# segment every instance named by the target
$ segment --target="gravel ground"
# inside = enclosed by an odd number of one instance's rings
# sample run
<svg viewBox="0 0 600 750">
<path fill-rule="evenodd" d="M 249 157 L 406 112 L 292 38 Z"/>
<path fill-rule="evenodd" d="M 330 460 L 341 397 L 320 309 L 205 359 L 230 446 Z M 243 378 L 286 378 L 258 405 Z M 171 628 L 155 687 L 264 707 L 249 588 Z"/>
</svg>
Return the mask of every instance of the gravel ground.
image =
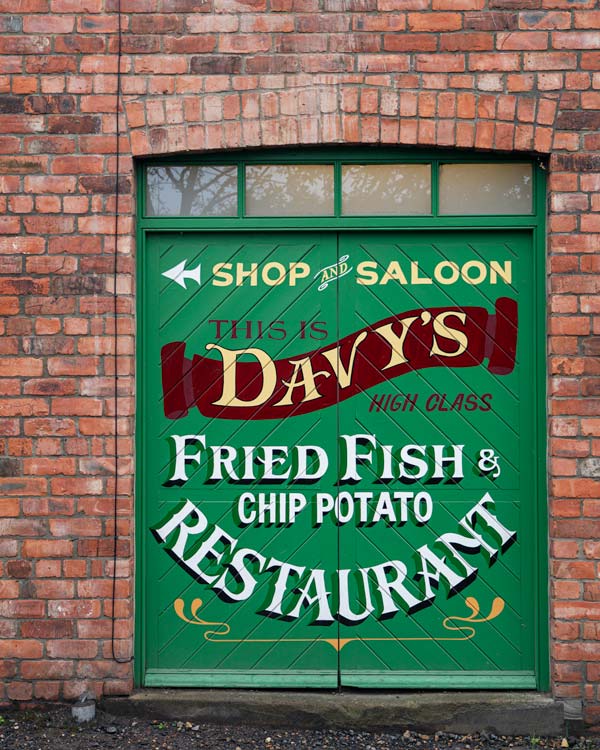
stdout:
<svg viewBox="0 0 600 750">
<path fill-rule="evenodd" d="M 600 750 L 600 737 L 588 738 L 565 738 L 511 737 L 481 734 L 465 736 L 441 733 L 430 735 L 408 732 L 397 734 L 360 732 L 349 730 L 280 730 L 237 726 L 195 725 L 188 722 L 165 722 L 110 716 L 99 712 L 95 721 L 78 727 L 72 720 L 69 708 L 61 707 L 47 710 L 7 711 L 0 714 L 0 750 L 91 750 L 95 748 L 109 748 L 151 750 L 288 750 L 293 747 L 311 750 L 396 750 L 402 748 L 413 750 L 506 750 L 510 748 L 526 748 L 530 750 L 573 748 L 571 750 Z"/>
</svg>

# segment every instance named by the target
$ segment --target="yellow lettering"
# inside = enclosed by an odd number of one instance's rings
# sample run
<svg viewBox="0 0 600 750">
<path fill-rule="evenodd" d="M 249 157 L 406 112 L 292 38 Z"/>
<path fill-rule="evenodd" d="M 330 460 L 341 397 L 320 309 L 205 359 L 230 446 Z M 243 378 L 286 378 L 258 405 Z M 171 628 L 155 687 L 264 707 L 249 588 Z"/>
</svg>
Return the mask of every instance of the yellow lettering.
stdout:
<svg viewBox="0 0 600 750">
<path fill-rule="evenodd" d="M 290 264 L 290 270 L 289 274 L 290 280 L 290 286 L 296 286 L 296 279 L 306 278 L 310 272 L 310 268 L 309 264 L 302 262 L 294 262 Z"/>
<path fill-rule="evenodd" d="M 441 284 L 447 285 L 456 283 L 460 274 L 457 262 L 444 261 L 436 264 L 434 271 L 434 278 Z M 450 277 L 443 276 L 442 271 L 446 268 L 450 269 L 451 273 Z"/>
<path fill-rule="evenodd" d="M 286 273 L 286 269 L 281 263 L 275 262 L 270 262 L 264 265 L 262 272 L 262 277 L 265 284 L 269 286 L 281 285 L 285 279 Z M 269 274 L 271 270 L 274 270 L 276 274 L 275 278 L 271 278 Z"/>
<path fill-rule="evenodd" d="M 411 261 L 411 284 L 416 285 L 429 284 L 433 283 L 431 278 L 427 277 L 421 277 L 419 274 L 419 261 Z"/>
<path fill-rule="evenodd" d="M 233 407 L 256 406 L 265 403 L 275 390 L 276 382 L 276 368 L 270 356 L 262 350 L 255 348 L 249 348 L 237 350 L 230 350 L 215 344 L 210 343 L 205 346 L 207 350 L 216 349 L 221 355 L 223 359 L 223 391 L 221 397 L 213 404 Z M 237 397 L 236 365 L 238 358 L 243 355 L 250 355 L 257 359 L 262 369 L 262 387 L 260 393 L 255 398 L 245 402 Z"/>
<path fill-rule="evenodd" d="M 491 261 L 490 266 L 490 284 L 497 284 L 497 276 L 500 276 L 506 284 L 512 284 L 512 261 L 504 261 L 503 267 L 498 261 Z"/>
<path fill-rule="evenodd" d="M 250 270 L 244 270 L 244 263 L 237 263 L 236 282 L 236 286 L 242 286 L 245 278 L 250 278 L 250 286 L 257 286 L 258 280 L 258 273 L 257 275 L 258 263 L 250 263 Z"/>
<path fill-rule="evenodd" d="M 382 278 L 380 283 L 383 285 L 388 283 L 391 280 L 396 280 L 403 284 L 407 284 L 407 281 L 398 261 L 392 261 L 388 266 L 385 273 Z"/>
<path fill-rule="evenodd" d="M 233 280 L 233 274 L 226 272 L 232 268 L 232 263 L 218 263 L 213 266 L 213 285 L 218 286 L 228 286 L 232 284 Z"/>
<path fill-rule="evenodd" d="M 290 360 L 290 364 L 294 365 L 294 370 L 291 378 L 289 382 L 283 381 L 283 383 L 288 389 L 284 396 L 276 405 L 293 405 L 293 400 L 292 398 L 294 389 L 300 387 L 304 388 L 305 394 L 299 403 L 303 403 L 309 401 L 319 398 L 323 395 L 318 392 L 315 381 L 315 377 L 321 376 L 330 377 L 330 373 L 322 371 L 313 372 L 309 356 L 298 360 Z M 301 371 L 303 379 L 298 381 L 298 376 Z"/>
<path fill-rule="evenodd" d="M 378 279 L 377 271 L 376 271 L 378 263 L 374 261 L 363 261 L 357 265 L 357 283 L 361 285 L 372 285 L 377 283 Z"/>
<path fill-rule="evenodd" d="M 416 317 L 411 317 L 395 321 L 402 326 L 402 330 L 400 336 L 395 333 L 392 327 L 393 324 L 387 324 L 374 330 L 390 344 L 392 350 L 389 361 L 382 369 L 384 370 L 399 364 L 405 363 L 408 361 L 404 355 L 403 348 L 410 327 L 418 318 Z"/>
<path fill-rule="evenodd" d="M 462 266 L 461 271 L 462 278 L 467 284 L 477 285 L 484 281 L 487 275 L 487 267 L 482 261 L 469 261 Z M 471 269 L 475 269 L 477 276 L 468 275 Z"/>
<path fill-rule="evenodd" d="M 458 348 L 453 352 L 448 352 L 439 348 L 434 334 L 432 350 L 430 352 L 430 356 L 439 355 L 447 357 L 457 357 L 467 349 L 468 339 L 465 333 L 449 326 L 445 322 L 447 318 L 454 317 L 464 324 L 466 319 L 466 314 L 453 311 L 447 311 L 439 314 L 434 318 L 433 323 L 434 333 L 443 338 L 458 343 Z"/>
</svg>

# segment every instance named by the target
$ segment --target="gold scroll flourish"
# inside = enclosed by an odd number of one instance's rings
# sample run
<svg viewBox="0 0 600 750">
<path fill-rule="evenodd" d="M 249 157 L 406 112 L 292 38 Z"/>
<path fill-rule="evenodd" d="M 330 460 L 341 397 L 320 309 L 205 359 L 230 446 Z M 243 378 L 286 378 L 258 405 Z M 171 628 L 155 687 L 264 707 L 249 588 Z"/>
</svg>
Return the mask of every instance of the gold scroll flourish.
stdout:
<svg viewBox="0 0 600 750">
<path fill-rule="evenodd" d="M 183 599 L 179 598 L 174 601 L 174 608 L 177 616 L 189 624 L 200 625 L 209 628 L 214 626 L 223 629 L 219 630 L 211 630 L 207 629 L 204 634 L 205 640 L 213 640 L 213 636 L 227 636 L 230 632 L 230 627 L 227 623 L 221 622 L 212 622 L 203 620 L 198 616 L 198 612 L 203 603 L 201 599 L 197 598 L 192 601 L 190 608 L 191 615 L 193 619 L 189 619 L 185 614 L 185 603 Z"/>
<path fill-rule="evenodd" d="M 455 615 L 446 617 L 442 624 L 444 628 L 451 631 L 467 632 L 470 634 L 465 637 L 457 640 L 469 640 L 475 635 L 476 629 L 470 626 L 460 625 L 455 625 L 452 623 L 480 623 L 487 622 L 499 616 L 504 609 L 505 601 L 499 597 L 494 598 L 490 612 L 486 617 L 478 617 L 480 610 L 479 602 L 474 597 L 466 597 L 465 602 L 466 606 L 471 610 L 471 614 L 467 617 L 463 617 Z"/>
<path fill-rule="evenodd" d="M 494 598 L 489 614 L 484 617 L 480 617 L 480 604 L 474 597 L 466 597 L 465 603 L 470 612 L 468 616 L 451 615 L 444 618 L 442 625 L 445 630 L 460 633 L 453 636 L 408 637 L 326 638 L 291 638 L 267 639 L 227 638 L 231 631 L 230 626 L 224 622 L 210 622 L 199 617 L 198 613 L 203 603 L 201 599 L 197 598 L 192 601 L 190 608 L 191 619 L 186 616 L 184 599 L 179 598 L 174 601 L 174 610 L 178 617 L 189 624 L 202 626 L 206 628 L 203 634 L 205 640 L 216 643 L 305 643 L 324 642 L 331 646 L 338 652 L 349 643 L 355 641 L 371 642 L 376 641 L 398 642 L 417 641 L 464 641 L 472 639 L 477 631 L 470 623 L 484 623 L 495 619 L 504 611 L 505 601 L 499 597 Z"/>
</svg>

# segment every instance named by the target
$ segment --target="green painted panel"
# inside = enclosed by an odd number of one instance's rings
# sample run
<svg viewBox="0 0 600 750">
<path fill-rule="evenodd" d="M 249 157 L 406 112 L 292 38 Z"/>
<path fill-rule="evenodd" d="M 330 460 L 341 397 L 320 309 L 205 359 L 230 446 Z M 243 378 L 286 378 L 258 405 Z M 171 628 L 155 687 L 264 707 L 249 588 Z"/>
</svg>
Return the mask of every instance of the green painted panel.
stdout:
<svg viewBox="0 0 600 750">
<path fill-rule="evenodd" d="M 537 467 L 534 263 L 532 230 L 477 231 L 281 232 L 149 232 L 145 242 L 142 278 L 143 395 L 138 423 L 141 444 L 138 499 L 142 608 L 143 684 L 233 686 L 536 687 L 537 661 Z"/>
<path fill-rule="evenodd" d="M 270 388 L 257 363 L 293 357 L 319 343 L 336 340 L 335 326 L 327 332 L 322 321 L 335 321 L 336 295 L 314 297 L 308 268 L 325 266 L 335 261 L 336 236 L 298 235 L 236 235 L 163 233 L 150 235 L 146 247 L 145 313 L 146 337 L 144 418 L 140 425 L 144 444 L 143 469 L 146 641 L 147 684 L 216 684 L 220 673 L 226 685 L 262 684 L 329 686 L 337 684 L 337 653 L 325 639 L 338 639 L 337 621 L 317 631 L 306 616 L 282 618 L 301 604 L 292 589 L 303 580 L 303 569 L 288 568 L 288 563 L 333 570 L 337 563 L 337 528 L 315 532 L 308 509 L 294 517 L 294 510 L 309 502 L 302 481 L 293 487 L 280 475 L 315 472 L 311 468 L 318 460 L 316 449 L 295 452 L 293 445 L 317 446 L 324 455 L 335 455 L 335 411 L 317 411 L 285 420 L 245 419 L 253 407 L 211 406 L 204 414 L 192 404 L 196 395 L 211 392 L 213 401 L 241 383 L 245 359 L 253 369 L 240 403 L 254 403 Z M 309 485 L 310 493 L 334 482 L 335 463 L 321 479 Z M 249 349 L 236 364 L 225 360 L 238 349 Z M 220 362 L 223 379 L 219 385 L 216 373 Z M 181 673 L 177 680 L 159 675 Z"/>
<path fill-rule="evenodd" d="M 425 341 L 431 355 L 435 347 L 442 366 L 419 367 L 357 395 L 340 410 L 340 432 L 350 444 L 347 475 L 358 475 L 343 486 L 355 515 L 340 526 L 340 566 L 353 571 L 354 594 L 360 601 L 353 614 L 366 613 L 359 621 L 341 626 L 341 682 L 354 685 L 371 684 L 373 670 L 386 674 L 386 685 L 408 686 L 407 673 L 426 675 L 438 672 L 534 673 L 535 561 L 527 539 L 535 523 L 535 447 L 533 353 L 532 257 L 530 233 L 501 232 L 348 234 L 341 235 L 340 252 L 350 257 L 361 281 L 350 294 L 341 293 L 345 279 L 340 282 L 340 332 L 342 336 L 395 314 L 404 322 L 395 324 L 396 334 L 406 330 L 406 338 L 396 340 L 396 359 L 418 359 L 417 343 Z M 518 320 L 517 353 L 510 352 Z M 360 518 L 361 500 L 367 509 Z"/>
</svg>

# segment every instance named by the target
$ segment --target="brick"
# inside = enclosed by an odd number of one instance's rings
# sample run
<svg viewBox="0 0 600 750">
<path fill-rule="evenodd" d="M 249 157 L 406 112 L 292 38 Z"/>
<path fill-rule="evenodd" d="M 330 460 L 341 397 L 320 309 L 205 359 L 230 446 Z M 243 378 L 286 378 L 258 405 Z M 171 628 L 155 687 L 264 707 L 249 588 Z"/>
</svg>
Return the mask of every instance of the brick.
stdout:
<svg viewBox="0 0 600 750">
<path fill-rule="evenodd" d="M 520 64 L 518 55 L 510 53 L 474 53 L 469 55 L 468 66 L 470 70 L 489 71 L 506 71 L 519 69 Z"/>
<path fill-rule="evenodd" d="M 592 154 L 557 154 L 556 159 L 557 167 L 563 169 L 571 171 L 592 172 L 600 170 L 600 155 Z"/>
<path fill-rule="evenodd" d="M 600 112 L 588 111 L 563 111 L 558 114 L 556 126 L 562 129 L 579 131 L 584 130 L 597 130 L 600 126 Z"/>
<path fill-rule="evenodd" d="M 17 541 L 13 539 L 9 540 L 8 539 L 0 540 L 0 556 L 5 557 L 16 557 L 18 549 Z"/>
<path fill-rule="evenodd" d="M 75 356 L 71 357 L 50 357 L 47 364 L 49 374 L 55 376 L 77 376 L 96 375 L 99 370 L 100 361 L 99 357 L 90 357 Z"/>
<path fill-rule="evenodd" d="M 27 558 L 65 557 L 72 556 L 73 546 L 72 542 L 64 540 L 25 540 L 23 543 L 23 556 Z"/>
<path fill-rule="evenodd" d="M 38 33 L 45 34 L 66 34 L 73 31 L 75 23 L 74 16 L 60 15 L 39 15 L 25 16 L 23 20 L 23 32 L 30 34 L 34 34 Z"/>
<path fill-rule="evenodd" d="M 17 217 L 9 216 L 0 217 L 0 231 L 7 235 L 10 234 L 18 234 L 21 230 L 21 220 Z"/>
<path fill-rule="evenodd" d="M 103 175 L 95 176 L 85 175 L 80 177 L 79 184 L 85 193 L 106 194 L 111 194 L 115 193 L 117 186 L 116 177 Z M 124 177 L 120 177 L 118 186 L 119 192 L 122 195 L 131 192 L 131 182 L 129 178 Z"/>
<path fill-rule="evenodd" d="M 558 52 L 532 52 L 524 54 L 524 70 L 568 70 L 577 68 L 577 59 L 576 54 L 572 53 Z"/>
<path fill-rule="evenodd" d="M 552 34 L 553 46 L 557 49 L 598 49 L 598 31 L 592 31 L 588 32 L 580 31 L 560 31 Z"/>
<path fill-rule="evenodd" d="M 123 696 L 131 694 L 132 688 L 132 679 L 125 679 L 117 680 L 107 679 L 104 683 L 106 695 L 111 695 Z"/>
<path fill-rule="evenodd" d="M 0 477 L 10 477 L 19 476 L 21 473 L 21 463 L 18 459 L 14 458 L 6 457 L 0 457 Z"/>
<path fill-rule="evenodd" d="M 2 581 L 0 584 L 0 599 L 16 599 L 19 595 L 19 591 L 20 587 L 18 581 Z"/>
<path fill-rule="evenodd" d="M 43 363 L 41 359 L 22 357 L 24 358 L 0 358 L 0 377 L 13 377 L 18 376 L 29 377 L 42 375 L 43 369 Z M 22 285 L 24 291 L 22 293 L 27 293 L 25 290 L 28 286 L 24 279 Z M 16 287 L 13 288 L 17 291 Z"/>
<path fill-rule="evenodd" d="M 11 114 L 24 112 L 24 101 L 23 97 L 6 95 L 0 95 L 0 114 L 5 114 L 9 113 Z"/>
<path fill-rule="evenodd" d="M 64 474 L 71 475 L 75 473 L 75 459 L 60 457 L 53 458 L 41 457 L 24 459 L 23 466 L 25 474 L 41 475 L 45 476 L 50 475 Z"/>
<path fill-rule="evenodd" d="M 595 579 L 595 566 L 593 562 L 573 561 L 560 561 L 553 564 L 553 574 L 559 578 L 565 578 L 570 580 L 587 578 L 591 579 Z"/>
<path fill-rule="evenodd" d="M 101 126 L 101 118 L 97 116 L 87 115 L 76 115 L 54 116 L 48 116 L 48 133 L 53 134 L 72 134 L 95 133 L 100 132 Z"/>
<path fill-rule="evenodd" d="M 51 404 L 52 404 L 51 411 L 53 415 L 62 416 L 82 415 L 85 416 L 101 416 L 103 411 L 103 403 L 98 399 L 78 397 L 70 398 L 53 398 Z"/>
<path fill-rule="evenodd" d="M 61 683 L 58 681 L 38 681 L 33 685 L 34 693 L 34 698 L 45 701 L 58 701 L 60 697 L 60 693 Z"/>
<path fill-rule="evenodd" d="M 542 7 L 542 0 L 490 0 L 489 5 L 490 9 L 513 9 L 522 10 L 537 9 Z"/>
<path fill-rule="evenodd" d="M 433 35 L 412 33 L 408 34 L 398 33 L 400 34 L 384 35 L 383 42 L 383 49 L 392 52 L 406 52 L 415 51 L 432 52 L 437 49 L 437 39 Z"/>
<path fill-rule="evenodd" d="M 540 31 L 529 31 L 525 32 L 512 32 L 500 33 L 496 35 L 496 42 L 498 50 L 544 50 L 548 48 L 548 33 Z"/>
<path fill-rule="evenodd" d="M 30 684 L 22 682 L 11 682 L 7 685 L 6 694 L 9 699 L 15 701 L 29 701 L 33 694 L 33 686 Z"/>
<path fill-rule="evenodd" d="M 578 623 L 557 622 L 553 622 L 551 626 L 551 633 L 554 638 L 560 640 L 566 640 L 573 641 L 578 639 L 580 635 L 580 627 Z"/>
<path fill-rule="evenodd" d="M 5 659 L 0 665 L 0 675 L 3 679 L 10 678 L 15 678 L 17 671 L 17 661 Z"/>
<path fill-rule="evenodd" d="M 489 33 L 476 33 L 471 32 L 467 33 L 463 33 L 445 34 L 440 37 L 440 51 L 484 51 L 494 49 L 494 36 Z"/>
<path fill-rule="evenodd" d="M 61 566 L 61 561 L 57 559 L 53 559 L 51 560 L 41 560 L 35 563 L 35 575 L 39 578 L 49 577 L 54 578 L 60 576 Z"/>
<path fill-rule="evenodd" d="M 38 659 L 42 656 L 43 650 L 42 644 L 35 640 L 23 639 L 25 640 L 10 640 L 0 639 L 0 658 L 34 659 Z"/>
<path fill-rule="evenodd" d="M 24 579 L 30 577 L 32 570 L 32 566 L 29 561 L 20 560 L 6 562 L 6 571 L 8 576 L 19 579 Z"/>
<path fill-rule="evenodd" d="M 468 12 L 464 14 L 464 28 L 469 30 L 490 31 L 498 32 L 504 29 L 510 30 L 518 28 L 518 20 L 519 16 L 515 13 L 511 13 L 494 11 L 484 11 L 482 12 Z"/>
<path fill-rule="evenodd" d="M 101 494 L 103 486 L 102 481 L 98 479 L 94 479 L 79 477 L 72 478 L 62 477 L 51 478 L 50 485 L 52 493 L 58 495 L 85 495 L 90 494 L 94 495 Z"/>
<path fill-rule="evenodd" d="M 543 29 L 552 30 L 570 28 L 571 24 L 571 14 L 568 12 L 543 10 L 541 11 L 532 11 L 519 14 L 519 28 L 524 29 Z"/>
<path fill-rule="evenodd" d="M 73 581 L 48 579 L 46 580 L 39 580 L 34 583 L 33 589 L 37 598 L 54 600 L 57 599 L 64 600 L 73 598 L 75 589 Z"/>
<path fill-rule="evenodd" d="M 225 74 L 228 75 L 241 73 L 241 64 L 242 58 L 238 55 L 196 55 L 191 58 L 190 63 L 190 71 L 197 74 L 208 75 Z"/>
<path fill-rule="evenodd" d="M 419 54 L 415 56 L 415 66 L 417 71 L 428 71 L 459 72 L 465 70 L 465 65 L 464 56 L 460 55 L 439 53 L 434 55 Z"/>
<path fill-rule="evenodd" d="M 78 619 L 91 618 L 98 618 L 100 614 L 101 608 L 99 600 L 85 600 L 82 599 L 78 600 L 70 600 L 62 602 L 58 602 L 48 601 L 48 615 L 52 618 Z"/>
<path fill-rule="evenodd" d="M 21 669 L 22 677 L 27 680 L 34 680 L 63 679 L 68 678 L 73 674 L 74 668 L 73 662 L 64 660 L 61 661 L 43 660 L 31 661 L 23 662 Z"/>
<path fill-rule="evenodd" d="M 65 520 L 50 520 L 49 524 L 51 534 L 56 537 L 64 536 L 71 537 L 99 536 L 102 531 L 102 524 L 100 520 L 93 518 L 74 518 Z"/>
<path fill-rule="evenodd" d="M 429 13 L 408 13 L 407 21 L 409 30 L 418 32 L 422 31 L 429 32 L 438 32 L 455 31 L 462 28 L 462 15 L 459 13 L 427 12 Z"/>
<path fill-rule="evenodd" d="M 338 34 L 328 34 L 328 45 L 331 52 L 367 53 L 371 52 L 376 53 L 380 52 L 380 38 L 378 34 L 371 34 L 363 33 L 358 35 Z"/>
<path fill-rule="evenodd" d="M 66 659 L 91 659 L 95 658 L 98 652 L 98 646 L 96 641 L 76 640 L 49 640 L 47 643 L 47 656 L 51 658 Z"/>
</svg>

